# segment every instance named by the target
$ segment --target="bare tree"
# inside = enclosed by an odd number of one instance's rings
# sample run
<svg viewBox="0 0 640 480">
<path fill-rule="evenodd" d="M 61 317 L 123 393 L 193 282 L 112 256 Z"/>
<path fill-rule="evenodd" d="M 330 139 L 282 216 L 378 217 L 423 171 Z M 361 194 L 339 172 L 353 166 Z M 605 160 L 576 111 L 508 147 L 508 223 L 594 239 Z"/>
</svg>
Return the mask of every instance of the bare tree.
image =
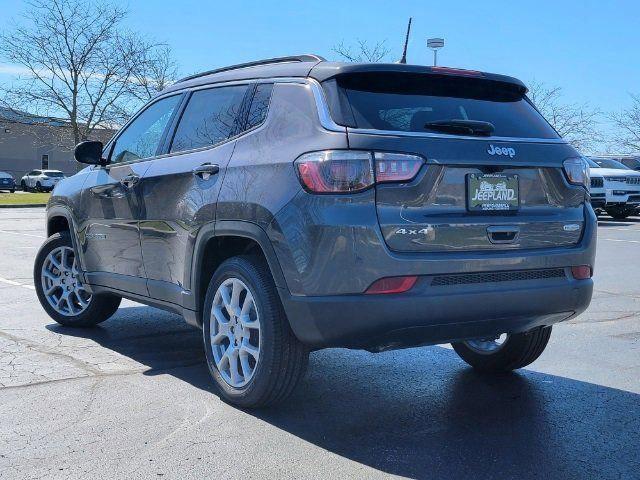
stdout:
<svg viewBox="0 0 640 480">
<path fill-rule="evenodd" d="M 386 44 L 386 40 L 377 42 L 371 47 L 367 41 L 358 39 L 356 48 L 348 45 L 347 45 L 342 41 L 333 47 L 332 51 L 348 62 L 352 62 L 361 63 L 361 62 L 374 63 L 380 62 L 387 59 L 391 51 Z"/>
<path fill-rule="evenodd" d="M 625 152 L 637 154 L 640 153 L 640 95 L 635 95 L 631 94 L 632 103 L 630 107 L 618 113 L 611 113 L 610 118 L 617 129 L 613 137 L 613 145 Z"/>
<path fill-rule="evenodd" d="M 133 71 L 132 90 L 132 94 L 141 101 L 145 102 L 169 86 L 176 81 L 178 69 L 176 62 L 173 59 L 171 49 L 166 45 L 148 45 L 141 53 L 138 66 Z"/>
<path fill-rule="evenodd" d="M 11 84 L 2 88 L 2 103 L 12 109 L 61 118 L 68 122 L 74 144 L 87 138 L 98 128 L 114 128 L 141 103 L 170 82 L 175 74 L 175 66 L 170 58 L 170 52 L 166 46 L 156 44 L 125 30 L 122 23 L 127 11 L 107 3 L 93 3 L 80 0 L 30 0 L 25 17 L 26 23 L 0 35 L 0 51 L 7 61 L 22 68 L 26 72 Z"/>
<path fill-rule="evenodd" d="M 529 97 L 549 123 L 555 128 L 558 133 L 580 151 L 590 149 L 602 143 L 603 139 L 598 128 L 598 119 L 600 111 L 586 104 L 565 103 L 562 98 L 562 89 L 558 87 L 549 87 L 541 82 L 532 81 L 529 85 Z"/>
</svg>

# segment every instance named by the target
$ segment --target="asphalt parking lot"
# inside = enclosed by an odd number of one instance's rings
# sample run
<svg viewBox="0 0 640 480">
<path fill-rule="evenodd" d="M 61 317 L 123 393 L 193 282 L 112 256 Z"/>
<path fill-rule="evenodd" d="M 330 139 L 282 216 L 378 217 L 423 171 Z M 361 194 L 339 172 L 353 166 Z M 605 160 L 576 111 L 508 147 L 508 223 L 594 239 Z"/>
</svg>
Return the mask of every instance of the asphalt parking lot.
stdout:
<svg viewBox="0 0 640 480">
<path fill-rule="evenodd" d="M 42 209 L 1 209 L 0 218 L 0 478 L 385 478 L 389 476 L 437 479 L 640 478 L 640 218 L 620 222 L 605 218 L 600 222 L 594 300 L 587 314 L 556 327 L 544 355 L 527 369 L 498 378 L 476 375 L 448 348 L 441 346 L 376 354 L 344 350 L 313 352 L 307 376 L 288 404 L 263 412 L 241 411 L 222 402 L 212 390 L 204 362 L 200 332 L 185 325 L 178 316 L 126 301 L 112 319 L 93 330 L 73 330 L 58 326 L 39 308 L 31 274 L 34 255 L 45 236 Z"/>
</svg>

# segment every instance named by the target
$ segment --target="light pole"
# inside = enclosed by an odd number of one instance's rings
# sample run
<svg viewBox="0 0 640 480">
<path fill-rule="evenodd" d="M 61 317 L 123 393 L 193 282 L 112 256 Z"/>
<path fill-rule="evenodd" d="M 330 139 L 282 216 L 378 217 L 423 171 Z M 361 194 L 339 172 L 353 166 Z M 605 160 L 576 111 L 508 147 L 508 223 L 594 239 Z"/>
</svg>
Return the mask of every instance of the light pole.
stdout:
<svg viewBox="0 0 640 480">
<path fill-rule="evenodd" d="M 433 50 L 434 56 L 434 60 L 433 65 L 437 67 L 437 52 L 440 48 L 444 47 L 445 42 L 443 38 L 429 38 L 431 39 L 427 39 L 427 47 Z"/>
</svg>

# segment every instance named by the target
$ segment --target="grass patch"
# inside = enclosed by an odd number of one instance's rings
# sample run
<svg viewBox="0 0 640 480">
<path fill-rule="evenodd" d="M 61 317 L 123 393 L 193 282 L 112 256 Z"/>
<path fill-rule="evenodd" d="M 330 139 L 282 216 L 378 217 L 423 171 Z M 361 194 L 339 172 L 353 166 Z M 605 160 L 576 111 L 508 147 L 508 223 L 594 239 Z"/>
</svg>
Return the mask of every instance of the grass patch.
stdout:
<svg viewBox="0 0 640 480">
<path fill-rule="evenodd" d="M 38 204 L 46 204 L 50 196 L 50 193 L 0 193 L 0 205 L 14 205 L 23 204 L 27 205 Z"/>
</svg>

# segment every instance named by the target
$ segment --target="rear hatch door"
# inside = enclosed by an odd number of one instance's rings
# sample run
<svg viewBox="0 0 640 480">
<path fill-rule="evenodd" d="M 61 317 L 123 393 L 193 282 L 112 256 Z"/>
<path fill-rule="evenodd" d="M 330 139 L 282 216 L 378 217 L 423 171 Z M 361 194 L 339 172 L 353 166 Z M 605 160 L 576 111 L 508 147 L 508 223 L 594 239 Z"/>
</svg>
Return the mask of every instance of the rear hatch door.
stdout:
<svg viewBox="0 0 640 480">
<path fill-rule="evenodd" d="M 580 155 L 561 139 L 526 98 L 522 86 L 475 77 L 426 75 L 389 74 L 378 73 L 352 76 L 335 82 L 353 114 L 348 132 L 349 148 L 377 151 L 403 152 L 422 155 L 426 163 L 410 182 L 378 184 L 376 188 L 376 203 L 379 223 L 389 249 L 404 252 L 422 252 L 533 249 L 572 246 L 579 242 L 584 228 L 586 191 L 582 186 L 570 184 L 562 168 L 565 160 Z"/>
</svg>

